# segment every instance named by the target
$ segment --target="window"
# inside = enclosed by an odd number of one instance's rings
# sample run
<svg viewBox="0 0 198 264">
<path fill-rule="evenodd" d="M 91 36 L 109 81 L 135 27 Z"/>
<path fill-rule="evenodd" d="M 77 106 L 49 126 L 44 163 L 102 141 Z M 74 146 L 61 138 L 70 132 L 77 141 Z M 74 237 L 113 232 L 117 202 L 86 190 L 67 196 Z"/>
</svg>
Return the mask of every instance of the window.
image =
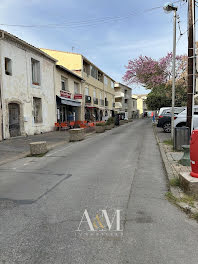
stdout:
<svg viewBox="0 0 198 264">
<path fill-rule="evenodd" d="M 79 93 L 79 83 L 75 82 L 74 83 L 74 93 L 77 94 Z"/>
<path fill-rule="evenodd" d="M 107 76 L 104 76 L 104 83 L 107 87 L 108 83 L 108 79 Z"/>
<path fill-rule="evenodd" d="M 5 58 L 5 73 L 6 75 L 10 75 L 11 77 L 12 73 L 12 63 L 11 59 L 7 58 Z"/>
<path fill-rule="evenodd" d="M 93 98 L 96 98 L 96 90 L 94 88 L 93 94 Z"/>
<path fill-rule="evenodd" d="M 97 79 L 98 72 L 96 68 L 95 67 L 91 65 L 91 76 L 96 79 Z"/>
<path fill-rule="evenodd" d="M 103 76 L 102 72 L 99 72 L 98 70 L 98 81 L 103 82 Z"/>
<path fill-rule="evenodd" d="M 32 76 L 32 84 L 36 85 L 40 85 L 40 62 L 32 58 L 31 60 Z"/>
<path fill-rule="evenodd" d="M 34 119 L 34 123 L 41 123 L 42 121 L 42 103 L 41 98 L 33 97 L 33 111 Z"/>
<path fill-rule="evenodd" d="M 102 92 L 100 92 L 100 99 L 102 100 L 103 99 L 102 94 Z"/>
<path fill-rule="evenodd" d="M 85 61 L 83 61 L 83 71 L 88 75 L 90 75 L 90 65 Z"/>
<path fill-rule="evenodd" d="M 111 88 L 114 89 L 114 83 L 115 82 L 111 81 Z"/>
<path fill-rule="evenodd" d="M 129 102 L 127 101 L 129 100 L 125 99 L 125 103 Z"/>
<path fill-rule="evenodd" d="M 89 88 L 87 87 L 85 87 L 85 95 L 88 96 L 89 96 Z"/>
<path fill-rule="evenodd" d="M 65 91 L 68 90 L 68 79 L 63 77 L 61 77 L 61 90 Z"/>
</svg>

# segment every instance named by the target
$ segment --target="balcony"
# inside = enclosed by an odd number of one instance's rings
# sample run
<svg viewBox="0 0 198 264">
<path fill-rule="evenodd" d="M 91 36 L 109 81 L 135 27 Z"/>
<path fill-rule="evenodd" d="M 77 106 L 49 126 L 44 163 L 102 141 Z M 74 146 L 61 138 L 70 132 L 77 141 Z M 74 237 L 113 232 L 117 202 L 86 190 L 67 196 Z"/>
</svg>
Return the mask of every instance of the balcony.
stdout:
<svg viewBox="0 0 198 264">
<path fill-rule="evenodd" d="M 117 88 L 120 87 L 119 83 L 115 83 L 114 86 L 115 87 Z"/>
<path fill-rule="evenodd" d="M 124 93 L 122 92 L 115 92 L 115 98 L 124 98 Z"/>
<path fill-rule="evenodd" d="M 96 105 L 98 105 L 98 98 L 93 98 L 93 103 Z"/>
<path fill-rule="evenodd" d="M 122 103 L 120 102 L 115 102 L 115 109 L 122 109 Z"/>
<path fill-rule="evenodd" d="M 91 103 L 91 96 L 89 96 L 85 95 L 85 103 Z"/>
<path fill-rule="evenodd" d="M 130 99 L 130 96 L 127 94 L 125 94 L 124 98 L 126 99 Z"/>
<path fill-rule="evenodd" d="M 100 106 L 104 106 L 104 100 L 102 99 L 100 99 Z"/>
</svg>

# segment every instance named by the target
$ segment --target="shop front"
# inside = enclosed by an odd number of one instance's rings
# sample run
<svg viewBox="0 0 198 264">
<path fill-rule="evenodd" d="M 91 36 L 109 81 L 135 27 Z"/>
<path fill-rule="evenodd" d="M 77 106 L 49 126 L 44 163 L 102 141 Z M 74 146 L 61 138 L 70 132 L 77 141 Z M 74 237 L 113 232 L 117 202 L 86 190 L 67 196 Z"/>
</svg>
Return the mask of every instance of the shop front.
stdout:
<svg viewBox="0 0 198 264">
<path fill-rule="evenodd" d="M 56 96 L 57 110 L 57 122 L 65 122 L 76 121 L 80 120 L 80 114 L 81 102 L 78 101 L 70 98 L 68 98 L 61 96 Z"/>
<path fill-rule="evenodd" d="M 93 121 L 91 122 L 95 121 L 99 121 L 100 120 L 99 113 L 99 108 L 91 106 L 86 105 L 85 108 L 85 120 L 88 121 Z"/>
</svg>

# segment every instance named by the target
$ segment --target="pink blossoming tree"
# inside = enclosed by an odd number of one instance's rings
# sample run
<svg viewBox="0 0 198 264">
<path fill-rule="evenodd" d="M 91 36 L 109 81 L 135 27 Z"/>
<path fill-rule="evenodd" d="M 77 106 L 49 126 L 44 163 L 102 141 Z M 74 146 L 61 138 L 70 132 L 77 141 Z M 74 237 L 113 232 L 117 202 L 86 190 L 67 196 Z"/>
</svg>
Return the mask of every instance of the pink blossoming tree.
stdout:
<svg viewBox="0 0 198 264">
<path fill-rule="evenodd" d="M 167 84 L 172 78 L 172 53 L 168 53 L 166 56 L 158 60 L 155 60 L 149 57 L 145 56 L 139 56 L 139 58 L 133 60 L 129 60 L 128 64 L 126 67 L 126 72 L 124 76 L 123 77 L 124 82 L 128 84 L 139 84 L 143 86 L 148 89 L 152 89 L 152 88 L 163 84 Z M 187 64 L 187 58 L 185 55 L 181 55 L 176 57 L 176 80 L 178 80 L 182 78 L 185 78 L 186 74 Z"/>
</svg>

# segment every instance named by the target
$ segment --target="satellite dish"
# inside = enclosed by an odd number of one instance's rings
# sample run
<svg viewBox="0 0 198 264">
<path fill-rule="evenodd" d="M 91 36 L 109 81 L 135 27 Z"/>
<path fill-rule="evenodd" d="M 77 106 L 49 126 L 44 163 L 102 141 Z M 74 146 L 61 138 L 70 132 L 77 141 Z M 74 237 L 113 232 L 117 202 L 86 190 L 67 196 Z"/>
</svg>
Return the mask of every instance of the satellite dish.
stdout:
<svg viewBox="0 0 198 264">
<path fill-rule="evenodd" d="M 169 2 L 165 4 L 163 8 L 166 13 L 169 13 L 173 11 L 173 10 L 177 10 L 177 7 L 174 7 L 173 3 Z"/>
</svg>

